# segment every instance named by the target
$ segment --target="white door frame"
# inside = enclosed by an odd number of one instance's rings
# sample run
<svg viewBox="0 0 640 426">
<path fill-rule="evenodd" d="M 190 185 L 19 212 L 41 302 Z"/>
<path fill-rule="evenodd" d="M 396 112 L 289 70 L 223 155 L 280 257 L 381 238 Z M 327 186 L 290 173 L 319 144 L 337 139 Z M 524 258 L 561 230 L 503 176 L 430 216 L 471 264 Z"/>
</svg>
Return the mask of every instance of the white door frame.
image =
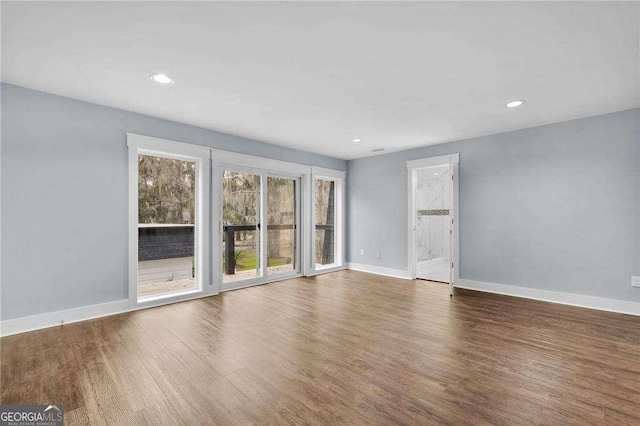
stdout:
<svg viewBox="0 0 640 426">
<path fill-rule="evenodd" d="M 458 212 L 459 204 L 459 180 L 458 176 L 459 168 L 459 153 L 454 154 L 407 161 L 407 182 L 408 194 L 407 198 L 408 202 L 407 209 L 408 219 L 407 223 L 408 255 L 408 269 L 411 279 L 416 279 L 416 266 L 415 229 L 416 225 L 415 204 L 416 182 L 416 171 L 419 169 L 449 164 L 452 178 L 452 206 L 450 214 L 452 222 L 451 244 L 450 245 L 452 263 L 450 285 L 449 283 L 450 295 L 453 295 L 453 289 L 459 278 L 459 216 Z"/>
</svg>

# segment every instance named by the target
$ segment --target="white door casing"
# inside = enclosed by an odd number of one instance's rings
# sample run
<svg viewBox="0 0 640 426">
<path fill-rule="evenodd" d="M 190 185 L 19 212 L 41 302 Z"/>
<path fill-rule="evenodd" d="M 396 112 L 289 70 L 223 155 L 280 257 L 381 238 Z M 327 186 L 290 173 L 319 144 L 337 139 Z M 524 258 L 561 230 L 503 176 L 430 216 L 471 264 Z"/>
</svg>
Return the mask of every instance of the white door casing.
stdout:
<svg viewBox="0 0 640 426">
<path fill-rule="evenodd" d="M 408 270 L 411 278 L 416 279 L 416 205 L 416 171 L 420 169 L 442 165 L 449 165 L 449 169 L 451 173 L 450 192 L 451 196 L 450 209 L 450 216 L 452 220 L 450 238 L 450 254 L 451 264 L 449 284 L 449 289 L 451 296 L 456 282 L 459 278 L 459 222 L 458 218 L 459 198 L 459 154 L 455 154 L 407 161 L 407 199 L 408 229 L 407 227 Z"/>
</svg>

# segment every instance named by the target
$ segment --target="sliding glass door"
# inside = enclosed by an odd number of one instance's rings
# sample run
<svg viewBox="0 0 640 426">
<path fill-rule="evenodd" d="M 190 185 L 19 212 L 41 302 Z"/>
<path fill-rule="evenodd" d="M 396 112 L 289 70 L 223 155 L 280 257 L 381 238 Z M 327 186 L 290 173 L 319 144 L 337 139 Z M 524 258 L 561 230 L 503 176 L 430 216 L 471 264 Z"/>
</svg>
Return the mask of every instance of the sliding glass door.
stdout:
<svg viewBox="0 0 640 426">
<path fill-rule="evenodd" d="M 298 203 L 299 178 L 290 178 L 269 176 L 267 180 L 268 184 L 267 199 L 267 260 L 268 264 L 267 275 L 276 275 L 297 271 L 298 257 L 298 234 L 299 226 Z"/>
<path fill-rule="evenodd" d="M 258 284 L 278 278 L 300 274 L 300 176 L 291 177 L 253 170 L 245 173 L 241 167 L 226 166 L 222 172 L 222 238 L 221 259 L 223 283 L 222 290 Z"/>
<path fill-rule="evenodd" d="M 261 217 L 261 175 L 243 173 L 227 170 L 222 175 L 223 199 L 223 257 L 222 262 L 223 282 L 241 281 L 262 276 L 260 221 Z"/>
</svg>

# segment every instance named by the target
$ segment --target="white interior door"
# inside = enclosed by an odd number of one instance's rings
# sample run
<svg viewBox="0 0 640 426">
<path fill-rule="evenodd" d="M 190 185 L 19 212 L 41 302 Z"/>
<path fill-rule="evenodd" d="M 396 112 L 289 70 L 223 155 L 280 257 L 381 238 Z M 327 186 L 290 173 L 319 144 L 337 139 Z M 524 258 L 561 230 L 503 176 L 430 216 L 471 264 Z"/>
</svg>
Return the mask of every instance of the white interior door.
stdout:
<svg viewBox="0 0 640 426">
<path fill-rule="evenodd" d="M 449 162 L 450 178 L 449 182 L 450 186 L 450 201 L 449 218 L 450 228 L 449 232 L 450 236 L 450 268 L 449 291 L 450 296 L 453 296 L 455 277 L 455 272 L 454 263 L 457 262 L 458 256 L 458 252 L 457 241 L 455 237 L 458 233 L 457 224 L 458 220 L 457 216 L 458 206 L 457 190 L 458 168 L 458 163 L 454 162 L 449 157 Z"/>
</svg>

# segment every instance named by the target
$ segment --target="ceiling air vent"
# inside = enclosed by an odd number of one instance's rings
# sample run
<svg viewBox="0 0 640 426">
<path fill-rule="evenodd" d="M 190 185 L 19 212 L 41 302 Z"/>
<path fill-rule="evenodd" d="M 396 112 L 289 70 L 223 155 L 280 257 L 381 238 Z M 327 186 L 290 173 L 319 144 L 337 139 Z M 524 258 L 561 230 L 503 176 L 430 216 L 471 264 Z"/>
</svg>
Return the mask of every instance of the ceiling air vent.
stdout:
<svg viewBox="0 0 640 426">
<path fill-rule="evenodd" d="M 386 151 L 383 149 L 385 148 L 380 148 L 372 150 L 373 153 L 377 153 Z"/>
</svg>

